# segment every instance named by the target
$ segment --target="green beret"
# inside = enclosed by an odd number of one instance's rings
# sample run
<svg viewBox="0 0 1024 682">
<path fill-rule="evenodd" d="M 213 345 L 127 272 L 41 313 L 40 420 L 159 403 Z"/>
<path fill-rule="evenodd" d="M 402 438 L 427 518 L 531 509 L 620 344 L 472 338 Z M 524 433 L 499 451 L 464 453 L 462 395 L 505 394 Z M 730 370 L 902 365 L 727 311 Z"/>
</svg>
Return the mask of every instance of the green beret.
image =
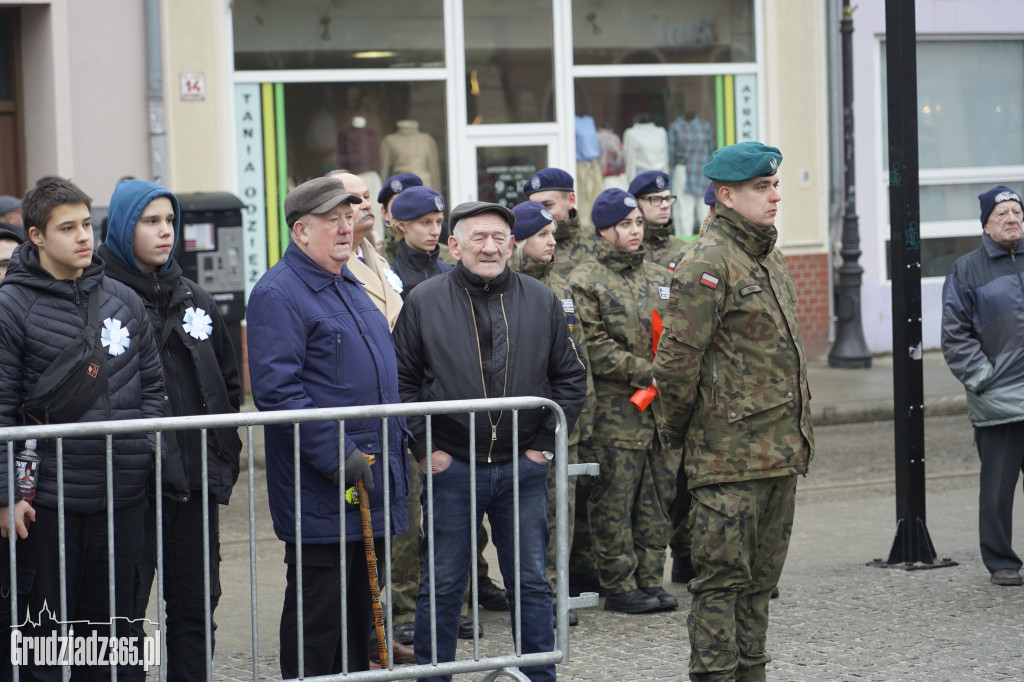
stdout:
<svg viewBox="0 0 1024 682">
<path fill-rule="evenodd" d="M 779 149 L 754 141 L 747 141 L 720 148 L 714 152 L 710 161 L 703 166 L 703 173 L 709 180 L 721 182 L 741 182 L 758 177 L 775 175 L 783 158 Z"/>
</svg>

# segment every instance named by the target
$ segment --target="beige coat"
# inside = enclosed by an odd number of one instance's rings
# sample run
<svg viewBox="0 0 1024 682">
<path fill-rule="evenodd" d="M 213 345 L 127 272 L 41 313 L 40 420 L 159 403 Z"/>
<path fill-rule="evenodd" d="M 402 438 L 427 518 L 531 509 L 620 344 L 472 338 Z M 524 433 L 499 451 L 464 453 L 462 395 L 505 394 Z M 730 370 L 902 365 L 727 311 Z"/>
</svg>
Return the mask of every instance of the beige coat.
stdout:
<svg viewBox="0 0 1024 682">
<path fill-rule="evenodd" d="M 401 295 L 391 286 L 384 272 L 391 270 L 385 258 L 378 254 L 368 239 L 364 239 L 361 245 L 363 256 L 362 261 L 353 253 L 347 264 L 351 272 L 363 285 L 371 300 L 384 315 L 388 322 L 389 330 L 393 330 L 396 321 L 402 304 Z"/>
</svg>

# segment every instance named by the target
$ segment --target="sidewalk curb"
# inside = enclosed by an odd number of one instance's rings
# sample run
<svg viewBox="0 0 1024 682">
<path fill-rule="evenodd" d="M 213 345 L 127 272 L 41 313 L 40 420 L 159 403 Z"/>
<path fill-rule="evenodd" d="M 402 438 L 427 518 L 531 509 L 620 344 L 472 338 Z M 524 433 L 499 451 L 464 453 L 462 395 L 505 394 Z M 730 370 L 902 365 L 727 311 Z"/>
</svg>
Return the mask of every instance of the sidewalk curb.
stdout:
<svg viewBox="0 0 1024 682">
<path fill-rule="evenodd" d="M 814 426 L 822 426 L 880 421 L 892 421 L 894 417 L 894 406 L 890 400 L 883 403 L 863 401 L 840 404 L 827 404 L 816 408 L 812 398 L 812 422 Z M 925 399 L 924 417 L 967 415 L 966 395 L 950 396 L 946 395 Z"/>
</svg>

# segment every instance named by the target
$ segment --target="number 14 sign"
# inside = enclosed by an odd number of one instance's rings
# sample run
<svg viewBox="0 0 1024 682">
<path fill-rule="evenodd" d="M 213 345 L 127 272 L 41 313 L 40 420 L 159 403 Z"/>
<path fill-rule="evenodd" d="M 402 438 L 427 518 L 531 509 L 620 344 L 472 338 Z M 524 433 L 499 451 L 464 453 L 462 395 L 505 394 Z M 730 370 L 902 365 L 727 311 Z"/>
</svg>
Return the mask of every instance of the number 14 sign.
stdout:
<svg viewBox="0 0 1024 682">
<path fill-rule="evenodd" d="M 200 72 L 186 72 L 180 74 L 180 96 L 182 101 L 201 101 L 205 99 L 205 80 L 204 73 Z"/>
</svg>

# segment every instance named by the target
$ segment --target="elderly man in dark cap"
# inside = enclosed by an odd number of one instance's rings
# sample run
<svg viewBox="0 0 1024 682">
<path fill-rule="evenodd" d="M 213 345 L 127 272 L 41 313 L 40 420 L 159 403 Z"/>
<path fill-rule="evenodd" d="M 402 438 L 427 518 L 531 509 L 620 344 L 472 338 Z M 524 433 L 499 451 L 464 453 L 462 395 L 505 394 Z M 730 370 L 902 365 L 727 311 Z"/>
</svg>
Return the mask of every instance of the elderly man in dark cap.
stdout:
<svg viewBox="0 0 1024 682">
<path fill-rule="evenodd" d="M 1001 184 L 979 195 L 983 231 L 980 248 L 956 260 L 943 286 L 942 349 L 948 366 L 966 390 L 969 417 L 975 429 L 975 442 L 980 457 L 979 534 L 982 558 L 994 585 L 1020 587 L 1022 560 L 1011 546 L 1014 492 L 1024 463 L 1024 346 L 1020 343 L 1024 332 L 1024 292 L 1020 286 L 1024 276 L 1024 206 L 1019 192 Z"/>
<path fill-rule="evenodd" d="M 339 486 L 350 487 L 362 480 L 369 495 L 373 532 L 380 556 L 385 533 L 404 533 L 407 525 L 406 499 L 409 482 L 404 418 L 389 418 L 385 441 L 381 419 L 347 419 L 342 444 L 337 421 L 303 423 L 299 439 L 299 480 L 295 479 L 292 424 L 270 425 L 265 428 L 268 493 L 275 533 L 285 543 L 286 589 L 280 625 L 281 671 L 284 678 L 334 674 L 342 671 L 341 589 L 346 586 L 348 670 L 368 670 L 372 609 L 359 505 L 339 506 Z M 348 193 L 340 180 L 324 176 L 299 185 L 285 197 L 285 213 L 292 239 L 281 260 L 263 275 L 252 291 L 247 312 L 248 348 L 254 402 L 261 411 L 368 405 L 399 402 L 396 361 L 387 321 L 346 266 L 352 253 L 353 213 L 363 198 Z M 295 486 L 301 489 L 301 538 L 296 535 Z M 390 486 L 390 529 L 384 526 L 384 486 Z M 300 670 L 297 631 L 301 625 L 304 633 L 304 670 Z M 389 458 L 390 481 L 383 480 L 384 457 Z M 303 623 L 297 623 L 298 599 L 303 599 Z M 342 551 L 345 555 L 346 576 L 340 575 Z M 302 576 L 302 594 L 297 593 L 299 570 Z"/>
<path fill-rule="evenodd" d="M 23 225 L 21 210 L 21 200 L 13 196 L 7 195 L 0 195 L 0 223 L 5 223 L 22 229 Z"/>
<path fill-rule="evenodd" d="M 453 235 L 449 239 L 450 250 L 457 262 L 454 270 L 423 281 L 407 298 L 394 331 L 402 402 L 542 395 L 560 404 L 572 430 L 587 393 L 585 364 L 569 330 L 559 298 L 538 280 L 512 271 L 507 266 L 515 240 L 510 234 L 516 218 L 508 207 L 486 202 L 467 202 L 452 210 Z M 433 551 L 435 583 L 425 570 L 417 603 L 414 644 L 417 662 L 431 662 L 432 616 L 436 621 L 436 657 L 439 662 L 455 660 L 460 607 L 472 563 L 471 540 L 487 512 L 502 575 L 515 611 L 514 525 L 516 497 L 513 482 L 514 465 L 518 463 L 518 512 L 520 555 L 519 597 L 523 654 L 553 650 L 552 597 L 545 574 L 545 550 L 549 537 L 546 515 L 548 471 L 555 444 L 556 417 L 548 410 L 520 411 L 515 432 L 512 413 L 496 411 L 433 416 L 431 451 L 427 451 L 426 424 L 422 417 L 408 420 L 415 439 L 413 450 L 423 472 L 433 471 L 433 543 L 424 543 L 424 556 Z M 523 667 L 530 680 L 555 680 L 554 665 Z M 476 507 L 471 506 L 470 452 L 475 452 Z M 470 418 L 475 419 L 475 450 L 470 449 Z M 450 679 L 449 675 L 424 678 L 431 682 Z M 436 610 L 431 614 L 430 593 L 434 591 Z"/>
<path fill-rule="evenodd" d="M 757 142 L 745 142 L 718 149 L 704 168 L 717 197 L 716 217 L 678 265 L 673 276 L 670 299 L 654 367 L 662 397 L 665 432 L 672 447 L 684 446 L 684 461 L 691 495 L 692 562 L 697 575 L 688 585 L 693 597 L 689 619 L 691 680 L 764 680 L 769 600 L 781 574 L 792 530 L 797 476 L 806 473 L 813 454 L 806 358 L 801 343 L 793 278 L 781 254 L 774 248 L 778 236 L 775 224 L 780 196 L 777 172 L 783 157 L 777 148 Z"/>
</svg>

